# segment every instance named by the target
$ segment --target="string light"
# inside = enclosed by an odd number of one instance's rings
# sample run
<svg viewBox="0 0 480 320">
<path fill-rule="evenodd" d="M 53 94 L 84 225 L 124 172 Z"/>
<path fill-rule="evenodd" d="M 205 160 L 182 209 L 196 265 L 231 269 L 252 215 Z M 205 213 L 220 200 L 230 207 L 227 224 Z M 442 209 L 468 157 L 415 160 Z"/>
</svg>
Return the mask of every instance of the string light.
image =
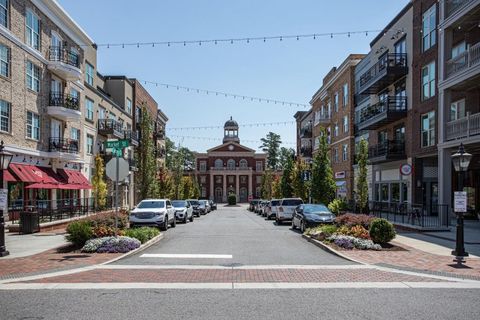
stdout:
<svg viewBox="0 0 480 320">
<path fill-rule="evenodd" d="M 270 126 L 289 125 L 296 124 L 296 121 L 284 121 L 280 122 L 276 122 L 258 123 L 250 123 L 237 125 L 240 127 L 257 127 L 261 125 L 264 126 Z M 194 130 L 199 130 L 218 129 L 222 129 L 225 127 L 216 125 L 217 126 L 205 126 L 183 127 L 176 127 L 170 128 L 168 127 L 165 129 L 173 131 Z"/>
<path fill-rule="evenodd" d="M 259 97 L 248 96 L 235 93 L 222 92 L 222 91 L 209 90 L 198 88 L 189 87 L 172 84 L 163 83 L 139 79 L 139 81 L 143 82 L 146 84 L 151 84 L 157 87 L 159 86 L 163 87 L 167 89 L 170 87 L 176 87 L 177 90 L 182 90 L 186 92 L 195 92 L 199 94 L 203 93 L 208 95 L 209 94 L 222 95 L 226 98 L 230 97 L 235 99 L 238 98 L 242 98 L 242 100 L 249 99 L 253 102 L 254 101 L 279 104 L 292 106 L 297 107 L 310 108 L 309 104 L 286 101 L 275 99 Z"/>
</svg>

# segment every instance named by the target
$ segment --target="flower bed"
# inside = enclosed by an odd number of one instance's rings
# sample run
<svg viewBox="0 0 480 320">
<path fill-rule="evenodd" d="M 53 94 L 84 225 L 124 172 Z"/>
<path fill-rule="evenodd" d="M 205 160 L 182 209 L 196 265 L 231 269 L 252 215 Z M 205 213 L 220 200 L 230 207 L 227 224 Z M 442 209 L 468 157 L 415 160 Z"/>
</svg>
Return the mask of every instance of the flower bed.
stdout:
<svg viewBox="0 0 480 320">
<path fill-rule="evenodd" d="M 91 239 L 86 242 L 82 249 L 82 252 L 91 253 L 125 253 L 140 247 L 141 243 L 138 239 L 122 236 L 117 237 L 107 237 Z"/>
</svg>

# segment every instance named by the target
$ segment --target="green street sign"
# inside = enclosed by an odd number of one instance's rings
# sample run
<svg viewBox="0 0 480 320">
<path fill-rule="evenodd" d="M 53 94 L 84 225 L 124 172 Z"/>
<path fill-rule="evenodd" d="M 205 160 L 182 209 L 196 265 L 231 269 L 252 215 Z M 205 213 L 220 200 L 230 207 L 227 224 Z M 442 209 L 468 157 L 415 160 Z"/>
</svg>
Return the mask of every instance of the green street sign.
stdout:
<svg viewBox="0 0 480 320">
<path fill-rule="evenodd" d="M 106 141 L 106 148 L 110 148 L 119 149 L 127 148 L 129 145 L 129 141 L 125 139 L 121 140 L 118 140 Z"/>
<path fill-rule="evenodd" d="M 122 149 L 113 149 L 112 152 L 112 156 L 117 157 L 117 156 L 119 157 L 123 157 L 123 153 Z"/>
</svg>

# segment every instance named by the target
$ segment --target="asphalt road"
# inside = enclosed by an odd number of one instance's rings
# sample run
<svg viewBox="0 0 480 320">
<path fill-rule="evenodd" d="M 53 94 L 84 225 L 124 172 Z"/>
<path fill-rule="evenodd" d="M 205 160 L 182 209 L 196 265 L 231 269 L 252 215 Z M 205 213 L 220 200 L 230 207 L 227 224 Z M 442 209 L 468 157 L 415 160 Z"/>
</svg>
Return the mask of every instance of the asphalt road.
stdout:
<svg viewBox="0 0 480 320">
<path fill-rule="evenodd" d="M 247 211 L 245 206 L 240 207 L 221 207 L 217 210 L 195 219 L 193 223 L 183 224 L 177 224 L 176 229 L 169 229 L 162 240 L 155 245 L 135 255 L 117 262 L 117 264 L 127 264 L 140 265 L 144 264 L 199 265 L 335 265 L 353 264 L 353 263 L 321 250 L 317 247 L 301 238 L 300 233 L 291 230 L 289 224 L 276 225 L 274 221 L 267 221 L 263 218 L 251 212 Z M 157 254 L 159 253 L 166 254 L 170 253 L 179 254 L 209 254 L 232 255 L 232 259 L 202 259 L 142 258 L 142 254 Z"/>
</svg>

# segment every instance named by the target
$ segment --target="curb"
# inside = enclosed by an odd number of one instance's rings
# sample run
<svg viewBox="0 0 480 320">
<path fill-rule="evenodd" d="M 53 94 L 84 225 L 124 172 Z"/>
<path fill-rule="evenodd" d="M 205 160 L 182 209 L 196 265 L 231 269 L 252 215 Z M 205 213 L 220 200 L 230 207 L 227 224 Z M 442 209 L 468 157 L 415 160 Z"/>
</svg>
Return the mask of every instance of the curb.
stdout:
<svg viewBox="0 0 480 320">
<path fill-rule="evenodd" d="M 143 250 L 144 250 L 160 241 L 164 237 L 162 232 L 159 235 L 151 239 L 145 243 L 143 244 L 138 248 L 128 252 L 118 257 L 112 259 L 108 261 L 98 264 L 96 265 L 104 265 L 112 263 L 127 257 Z"/>
<path fill-rule="evenodd" d="M 364 265 L 370 265 L 370 264 L 357 260 L 347 256 L 336 250 L 315 239 L 311 238 L 311 237 L 306 235 L 302 235 L 302 238 L 306 239 L 309 242 L 315 245 L 323 250 L 342 258 L 349 261 Z"/>
</svg>

